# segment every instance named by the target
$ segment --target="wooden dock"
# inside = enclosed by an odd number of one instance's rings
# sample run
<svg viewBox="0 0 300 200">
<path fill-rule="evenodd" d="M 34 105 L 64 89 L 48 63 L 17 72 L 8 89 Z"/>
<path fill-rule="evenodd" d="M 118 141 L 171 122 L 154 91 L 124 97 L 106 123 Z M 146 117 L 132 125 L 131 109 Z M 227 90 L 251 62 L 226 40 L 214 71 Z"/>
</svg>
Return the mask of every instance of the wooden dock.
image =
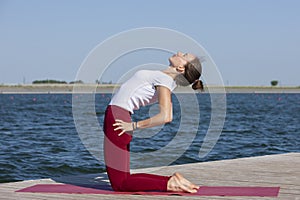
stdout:
<svg viewBox="0 0 300 200">
<path fill-rule="evenodd" d="M 164 175 L 170 175 L 176 171 L 181 173 L 194 183 L 207 186 L 268 186 L 274 187 L 281 186 L 278 198 L 264 197 L 210 197 L 198 196 L 194 197 L 190 196 L 152 196 L 130 195 L 120 195 L 78 194 L 61 194 L 39 193 L 17 193 L 14 191 L 37 184 L 67 183 L 74 184 L 108 184 L 107 179 L 105 174 L 92 174 L 81 176 L 74 176 L 53 178 L 49 179 L 33 180 L 18 182 L 0 184 L 0 199 L 3 200 L 53 200 L 82 200 L 87 199 L 91 200 L 108 199 L 183 199 L 228 199 L 232 200 L 239 199 L 264 199 L 300 200 L 300 153 L 289 153 L 287 154 L 271 155 L 265 156 L 208 162 L 179 165 L 157 168 L 152 168 L 137 170 L 133 170 L 133 172 L 143 172 L 154 173 Z"/>
</svg>

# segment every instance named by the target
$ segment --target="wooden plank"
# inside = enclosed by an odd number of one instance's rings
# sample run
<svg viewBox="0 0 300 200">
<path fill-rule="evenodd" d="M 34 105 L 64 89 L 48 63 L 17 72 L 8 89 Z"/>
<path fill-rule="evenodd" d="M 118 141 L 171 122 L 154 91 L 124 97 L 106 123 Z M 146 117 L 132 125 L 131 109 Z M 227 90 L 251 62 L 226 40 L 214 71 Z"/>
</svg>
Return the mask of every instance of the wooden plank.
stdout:
<svg viewBox="0 0 300 200">
<path fill-rule="evenodd" d="M 208 162 L 169 166 L 165 167 L 152 168 L 132 170 L 133 173 L 140 172 L 144 172 L 165 175 L 170 175 L 177 171 L 181 173 L 190 180 L 200 185 L 217 186 L 279 186 L 281 187 L 278 199 L 300 199 L 300 153 L 283 154 L 245 158 L 231 160 L 227 160 Z M 74 176 L 58 177 L 50 179 L 32 180 L 10 183 L 0 184 L 0 200 L 13 200 L 17 199 L 24 200 L 38 200 L 53 199 L 67 200 L 74 199 L 78 200 L 89 199 L 115 199 L 116 195 L 98 195 L 76 194 L 57 194 L 35 193 L 17 193 L 14 191 L 37 184 L 46 184 L 67 182 L 68 183 L 96 183 L 103 184 L 107 178 L 105 174 L 87 174 L 89 175 Z M 143 196 L 143 199 L 212 199 L 248 199 L 244 197 L 201 197 L 155 196 Z M 118 195 L 117 199 L 141 199 L 140 195 Z M 251 197 L 251 199 L 273 199 L 275 198 L 255 197 Z"/>
</svg>

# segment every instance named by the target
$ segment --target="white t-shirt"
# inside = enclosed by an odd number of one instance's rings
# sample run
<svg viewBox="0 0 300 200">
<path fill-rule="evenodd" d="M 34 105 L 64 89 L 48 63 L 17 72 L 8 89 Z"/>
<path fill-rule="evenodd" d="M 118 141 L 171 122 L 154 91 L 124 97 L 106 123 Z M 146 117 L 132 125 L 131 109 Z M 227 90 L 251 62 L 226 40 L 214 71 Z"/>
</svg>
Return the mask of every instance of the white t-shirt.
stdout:
<svg viewBox="0 0 300 200">
<path fill-rule="evenodd" d="M 135 73 L 130 79 L 123 83 L 117 92 L 113 96 L 109 105 L 115 105 L 123 108 L 127 110 L 133 114 L 133 110 L 137 110 L 140 106 L 144 106 L 153 103 L 157 102 L 158 98 L 155 86 L 162 86 L 166 87 L 172 91 L 176 88 L 176 83 L 173 78 L 161 71 L 155 70 L 140 70 Z"/>
</svg>

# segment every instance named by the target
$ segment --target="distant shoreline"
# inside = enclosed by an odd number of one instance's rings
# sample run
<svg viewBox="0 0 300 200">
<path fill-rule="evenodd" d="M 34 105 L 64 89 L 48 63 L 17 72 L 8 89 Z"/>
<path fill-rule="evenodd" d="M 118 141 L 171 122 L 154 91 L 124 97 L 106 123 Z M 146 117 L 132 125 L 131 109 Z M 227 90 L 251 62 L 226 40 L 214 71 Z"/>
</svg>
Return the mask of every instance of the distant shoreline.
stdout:
<svg viewBox="0 0 300 200">
<path fill-rule="evenodd" d="M 14 94 L 21 93 L 19 94 L 34 93 L 39 93 L 43 94 L 52 93 L 86 93 L 112 93 L 119 88 L 119 85 L 109 84 L 25 84 L 23 85 L 0 85 L 0 94 Z M 216 93 L 220 92 L 223 93 L 225 89 L 226 93 L 300 93 L 300 87 L 283 87 L 275 86 L 277 87 L 267 86 L 227 86 L 224 88 L 220 87 L 211 87 L 205 88 L 205 93 Z M 180 93 L 193 93 L 194 91 L 189 87 L 179 87 L 173 92 Z"/>
</svg>

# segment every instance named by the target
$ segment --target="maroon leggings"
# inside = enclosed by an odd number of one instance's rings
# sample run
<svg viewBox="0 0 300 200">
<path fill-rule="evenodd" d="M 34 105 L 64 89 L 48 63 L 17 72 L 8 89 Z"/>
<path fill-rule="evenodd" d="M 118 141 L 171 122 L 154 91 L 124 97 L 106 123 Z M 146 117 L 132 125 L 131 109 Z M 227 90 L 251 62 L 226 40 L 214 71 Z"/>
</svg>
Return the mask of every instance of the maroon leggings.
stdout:
<svg viewBox="0 0 300 200">
<path fill-rule="evenodd" d="M 105 135 L 104 142 L 104 155 L 107 173 L 112 187 L 114 191 L 153 191 L 157 190 L 162 191 L 167 191 L 167 183 L 170 177 L 166 176 L 162 176 L 142 173 L 130 174 L 130 157 L 129 146 L 132 139 L 132 135 L 127 133 L 120 136 L 117 135 L 122 131 L 120 130 L 114 131 L 114 127 L 112 126 L 115 122 L 116 119 L 120 119 L 126 122 L 131 122 L 131 117 L 129 111 L 114 105 L 109 105 L 106 110 L 105 114 L 104 125 L 104 131 Z"/>
</svg>

